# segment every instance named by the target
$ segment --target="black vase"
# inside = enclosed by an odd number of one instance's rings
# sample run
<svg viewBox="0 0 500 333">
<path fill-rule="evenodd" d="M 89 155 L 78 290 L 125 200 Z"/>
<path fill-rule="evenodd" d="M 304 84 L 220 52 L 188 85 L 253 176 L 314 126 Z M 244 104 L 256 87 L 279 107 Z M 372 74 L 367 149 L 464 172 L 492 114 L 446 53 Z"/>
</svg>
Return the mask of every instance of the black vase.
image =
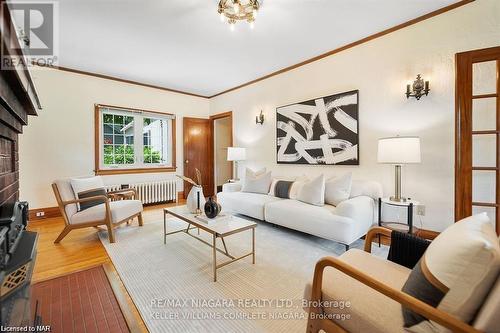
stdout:
<svg viewBox="0 0 500 333">
<path fill-rule="evenodd" d="M 208 200 L 205 204 L 204 209 L 205 213 L 208 218 L 214 218 L 219 214 L 221 210 L 221 206 L 211 198 L 210 196 Z"/>
</svg>

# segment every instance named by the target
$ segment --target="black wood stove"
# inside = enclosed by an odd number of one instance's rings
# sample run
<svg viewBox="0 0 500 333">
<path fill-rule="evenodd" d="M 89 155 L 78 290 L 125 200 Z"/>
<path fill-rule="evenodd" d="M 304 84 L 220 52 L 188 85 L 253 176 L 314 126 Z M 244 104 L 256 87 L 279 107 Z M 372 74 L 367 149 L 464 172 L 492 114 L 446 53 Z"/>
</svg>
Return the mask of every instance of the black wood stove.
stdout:
<svg viewBox="0 0 500 333">
<path fill-rule="evenodd" d="M 28 219 L 28 206 L 27 202 L 15 202 L 5 204 L 0 207 L 0 325 L 5 326 L 31 326 L 35 324 L 35 321 L 31 314 L 30 293 L 30 283 L 36 255 L 36 250 L 37 234 L 26 230 Z"/>
</svg>

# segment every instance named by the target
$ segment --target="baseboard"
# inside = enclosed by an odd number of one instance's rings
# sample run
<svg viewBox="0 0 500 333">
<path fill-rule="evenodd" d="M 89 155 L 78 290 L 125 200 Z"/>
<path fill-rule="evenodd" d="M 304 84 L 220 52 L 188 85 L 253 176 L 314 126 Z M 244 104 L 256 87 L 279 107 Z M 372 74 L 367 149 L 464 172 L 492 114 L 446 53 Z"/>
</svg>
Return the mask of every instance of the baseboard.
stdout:
<svg viewBox="0 0 500 333">
<path fill-rule="evenodd" d="M 61 217 L 63 215 L 61 215 L 59 207 L 43 207 L 45 208 L 30 209 L 29 212 L 29 220 L 32 221 L 43 220 L 51 218 Z M 182 192 L 178 192 L 178 199 L 183 201 L 184 197 L 184 193 Z M 152 206 L 164 204 L 165 203 L 153 203 L 149 204 L 145 204 L 144 206 Z M 37 213 L 43 213 L 43 215 L 41 216 L 37 216 Z M 167 203 L 169 202 L 164 202 Z"/>
<path fill-rule="evenodd" d="M 31 221 L 42 220 L 46 219 L 51 218 L 61 217 L 61 215 L 59 207 L 44 207 L 46 208 L 30 209 L 29 212 L 29 220 Z M 37 213 L 42 213 L 43 215 L 41 216 L 37 216 Z"/>
</svg>

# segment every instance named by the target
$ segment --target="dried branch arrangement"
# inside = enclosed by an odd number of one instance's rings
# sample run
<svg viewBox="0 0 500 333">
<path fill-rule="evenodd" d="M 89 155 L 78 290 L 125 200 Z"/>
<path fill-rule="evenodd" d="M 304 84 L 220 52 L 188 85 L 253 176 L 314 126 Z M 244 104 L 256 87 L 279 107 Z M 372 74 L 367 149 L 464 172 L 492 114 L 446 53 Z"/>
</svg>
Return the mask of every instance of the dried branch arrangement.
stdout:
<svg viewBox="0 0 500 333">
<path fill-rule="evenodd" d="M 202 182 L 201 175 L 201 171 L 200 173 L 199 169 L 195 168 L 196 176 L 198 184 L 199 185 L 201 186 Z"/>
<path fill-rule="evenodd" d="M 193 185 L 199 187 L 201 187 L 202 182 L 201 173 L 197 168 L 195 168 L 196 178 L 197 178 L 197 182 L 196 182 L 192 179 L 188 177 L 186 177 L 182 175 L 176 175 L 176 176 Z"/>
</svg>

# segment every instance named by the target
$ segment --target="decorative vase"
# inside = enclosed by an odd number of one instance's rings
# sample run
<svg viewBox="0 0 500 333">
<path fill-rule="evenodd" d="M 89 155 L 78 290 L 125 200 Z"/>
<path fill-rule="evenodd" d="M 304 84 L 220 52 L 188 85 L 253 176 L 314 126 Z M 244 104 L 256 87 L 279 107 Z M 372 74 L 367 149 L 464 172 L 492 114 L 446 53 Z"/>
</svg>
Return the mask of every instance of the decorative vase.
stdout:
<svg viewBox="0 0 500 333">
<path fill-rule="evenodd" d="M 205 204 L 205 198 L 203 194 L 203 190 L 201 186 L 193 186 L 190 191 L 186 200 L 186 204 L 188 209 L 190 213 L 197 214 L 201 213 L 203 208 Z"/>
<path fill-rule="evenodd" d="M 210 197 L 209 197 L 208 201 L 205 203 L 204 208 L 205 213 L 208 218 L 214 218 L 219 214 L 221 210 L 221 206 Z"/>
</svg>

